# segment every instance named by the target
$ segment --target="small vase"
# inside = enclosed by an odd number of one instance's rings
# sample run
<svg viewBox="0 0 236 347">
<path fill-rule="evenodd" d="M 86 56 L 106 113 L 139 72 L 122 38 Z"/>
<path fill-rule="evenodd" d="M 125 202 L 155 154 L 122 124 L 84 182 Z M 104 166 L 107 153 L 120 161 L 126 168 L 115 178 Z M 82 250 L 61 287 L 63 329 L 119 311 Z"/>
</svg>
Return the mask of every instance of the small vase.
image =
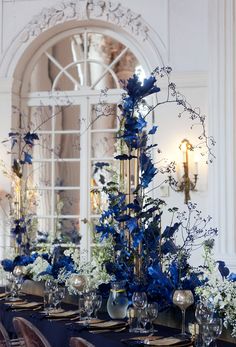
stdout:
<svg viewBox="0 0 236 347">
<path fill-rule="evenodd" d="M 125 288 L 125 284 L 124 280 L 119 282 L 115 282 L 111 283 L 111 288 L 109 296 L 107 303 L 107 311 L 109 315 L 112 319 L 123 319 L 125 318 L 127 314 L 128 300 Z"/>
</svg>

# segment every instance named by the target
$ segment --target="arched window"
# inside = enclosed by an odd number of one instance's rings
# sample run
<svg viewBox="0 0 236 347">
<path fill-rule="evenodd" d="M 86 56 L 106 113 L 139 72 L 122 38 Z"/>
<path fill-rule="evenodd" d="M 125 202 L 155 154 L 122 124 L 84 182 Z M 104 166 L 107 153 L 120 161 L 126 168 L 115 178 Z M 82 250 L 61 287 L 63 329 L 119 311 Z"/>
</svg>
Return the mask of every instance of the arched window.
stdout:
<svg viewBox="0 0 236 347">
<path fill-rule="evenodd" d="M 81 239 L 81 247 L 90 253 L 90 246 L 92 242 L 91 232 L 103 206 L 101 194 L 93 192 L 94 188 L 101 190 L 103 183 L 96 174 L 95 165 L 98 162 L 112 163 L 115 150 L 115 135 L 118 128 L 117 119 L 117 104 L 121 98 L 121 91 L 119 81 L 127 79 L 135 72 L 144 72 L 144 67 L 141 60 L 134 51 L 128 47 L 128 43 L 114 32 L 107 29 L 94 28 L 80 28 L 59 34 L 48 41 L 35 53 L 27 67 L 24 75 L 21 96 L 21 123 L 40 134 L 40 144 L 33 147 L 33 169 L 30 175 L 32 183 L 32 189 L 37 196 L 37 203 L 34 209 L 38 222 L 38 230 L 43 234 L 48 233 L 50 241 L 55 239 L 61 242 L 75 241 L 80 235 Z"/>
</svg>

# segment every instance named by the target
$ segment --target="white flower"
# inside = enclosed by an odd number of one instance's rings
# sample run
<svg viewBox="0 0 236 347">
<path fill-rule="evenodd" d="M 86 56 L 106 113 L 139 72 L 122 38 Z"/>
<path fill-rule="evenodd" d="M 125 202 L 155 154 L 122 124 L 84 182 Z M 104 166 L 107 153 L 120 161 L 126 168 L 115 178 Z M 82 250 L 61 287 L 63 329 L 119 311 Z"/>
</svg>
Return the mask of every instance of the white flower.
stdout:
<svg viewBox="0 0 236 347">
<path fill-rule="evenodd" d="M 39 276 L 42 272 L 46 271 L 49 265 L 49 264 L 46 260 L 39 256 L 40 257 L 37 257 L 33 263 L 28 265 L 25 267 L 26 273 L 30 275 L 34 281 L 37 281 L 42 279 L 41 276 Z"/>
</svg>

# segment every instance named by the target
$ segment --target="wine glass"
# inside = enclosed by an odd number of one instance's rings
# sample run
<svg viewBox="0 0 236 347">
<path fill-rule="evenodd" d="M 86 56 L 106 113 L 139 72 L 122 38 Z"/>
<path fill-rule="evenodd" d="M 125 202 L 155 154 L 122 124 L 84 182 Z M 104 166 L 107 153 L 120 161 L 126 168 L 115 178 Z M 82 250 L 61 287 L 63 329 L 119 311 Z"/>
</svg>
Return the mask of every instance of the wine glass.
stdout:
<svg viewBox="0 0 236 347">
<path fill-rule="evenodd" d="M 65 288 L 63 287 L 57 287 L 57 288 L 53 293 L 53 298 L 54 310 L 59 311 L 60 311 L 60 305 L 62 301 L 65 297 Z"/>
<path fill-rule="evenodd" d="M 147 296 L 145 292 L 134 292 L 132 296 L 132 302 L 134 307 L 137 308 L 138 316 L 137 328 L 137 332 L 142 332 L 141 325 L 141 310 L 143 310 L 147 305 Z"/>
<path fill-rule="evenodd" d="M 209 302 L 203 301 L 201 301 L 197 303 L 195 311 L 195 317 L 199 325 L 199 335 L 198 337 L 199 343 L 205 343 L 205 338 L 206 334 L 204 334 L 203 329 L 203 327 L 208 326 L 208 325 L 211 321 L 213 319 L 214 311 L 212 306 Z"/>
<path fill-rule="evenodd" d="M 54 292 L 57 288 L 58 287 L 57 282 L 53 279 L 47 279 L 45 282 L 45 291 L 48 292 Z"/>
<path fill-rule="evenodd" d="M 214 313 L 214 311 L 212 307 L 210 306 L 205 302 L 200 302 L 196 304 L 195 315 L 196 319 L 199 324 L 200 325 L 207 324 L 212 320 Z"/>
<path fill-rule="evenodd" d="M 95 305 L 94 300 L 94 295 L 92 295 L 89 293 L 85 293 L 84 296 L 84 307 L 86 314 L 86 325 L 89 326 L 89 323 L 91 319 L 92 314 L 94 310 Z"/>
<path fill-rule="evenodd" d="M 222 319 L 218 317 L 215 317 L 211 319 L 211 320 L 208 324 L 204 324 L 202 328 L 202 332 L 204 337 L 204 342 L 206 346 L 209 346 L 211 342 L 215 341 L 214 342 L 215 347 L 216 345 L 215 339 L 216 340 L 218 336 L 219 337 L 222 332 L 223 322 L 222 324 Z"/>
<path fill-rule="evenodd" d="M 213 320 L 211 322 L 211 330 L 213 338 L 213 342 L 216 347 L 216 339 L 221 335 L 223 328 L 223 320 L 221 318 L 217 317 L 218 318 L 213 318 Z"/>
<path fill-rule="evenodd" d="M 151 303 L 150 302 L 147 306 L 147 311 L 149 319 L 151 323 L 151 329 L 150 329 L 152 333 L 158 331 L 154 329 L 154 325 L 153 323 L 158 316 L 159 311 L 158 310 L 158 304 L 155 302 Z"/>
<path fill-rule="evenodd" d="M 181 309 L 182 315 L 182 323 L 181 334 L 178 336 L 184 339 L 184 338 L 188 338 L 190 336 L 186 333 L 185 328 L 185 317 L 186 309 L 194 303 L 194 298 L 191 290 L 175 290 L 174 294 L 173 295 L 173 303 Z"/>
<path fill-rule="evenodd" d="M 102 295 L 99 295 L 99 294 L 95 296 L 94 299 L 94 316 L 96 319 L 97 317 L 98 319 L 97 314 L 102 305 Z"/>
</svg>

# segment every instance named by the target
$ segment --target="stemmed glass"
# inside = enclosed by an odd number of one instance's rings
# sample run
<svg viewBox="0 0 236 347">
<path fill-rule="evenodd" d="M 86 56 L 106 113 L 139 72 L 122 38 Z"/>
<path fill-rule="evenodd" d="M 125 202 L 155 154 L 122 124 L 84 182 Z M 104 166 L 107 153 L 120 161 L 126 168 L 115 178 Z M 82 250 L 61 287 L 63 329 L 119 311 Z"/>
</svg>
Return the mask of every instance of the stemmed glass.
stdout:
<svg viewBox="0 0 236 347">
<path fill-rule="evenodd" d="M 214 341 L 214 345 L 216 345 L 215 341 L 218 336 L 222 333 L 222 319 L 217 317 L 216 318 L 212 318 L 210 322 L 207 324 L 203 324 L 202 328 L 202 332 L 203 338 L 204 346 L 209 346 L 212 341 Z"/>
<path fill-rule="evenodd" d="M 209 302 L 198 302 L 196 306 L 195 312 L 195 316 L 197 321 L 199 325 L 199 338 L 198 338 L 200 345 L 203 341 L 203 345 L 205 342 L 205 335 L 203 331 L 203 328 L 208 326 L 208 324 L 212 321 L 214 313 L 214 311 L 212 305 L 211 306 Z"/>
<path fill-rule="evenodd" d="M 63 287 L 57 287 L 57 288 L 53 293 L 53 298 L 54 310 L 56 311 L 60 311 L 60 305 L 62 301 L 65 297 L 65 288 Z"/>
<path fill-rule="evenodd" d="M 153 303 L 149 303 L 147 306 L 147 312 L 151 325 L 151 329 L 150 329 L 152 333 L 158 331 L 154 329 L 154 327 L 153 323 L 158 316 L 159 311 L 158 310 L 158 304 L 154 302 Z"/>
<path fill-rule="evenodd" d="M 95 307 L 94 294 L 89 293 L 85 293 L 84 296 L 84 307 L 86 314 L 86 325 L 89 325 L 90 320 Z"/>
<path fill-rule="evenodd" d="M 137 332 L 142 332 L 141 325 L 141 312 L 145 307 L 146 309 L 147 303 L 147 296 L 145 292 L 134 292 L 132 296 L 132 302 L 134 307 L 137 308 L 138 316 L 137 328 Z"/>
<path fill-rule="evenodd" d="M 97 294 L 94 298 L 94 317 L 97 318 L 98 318 L 97 316 L 97 312 L 98 312 L 102 305 L 102 295 Z"/>
<path fill-rule="evenodd" d="M 184 339 L 184 338 L 188 338 L 190 336 L 186 333 L 185 328 L 185 317 L 186 309 L 194 303 L 194 298 L 191 290 L 175 290 L 174 294 L 173 295 L 173 303 L 181 309 L 182 315 L 182 323 L 181 334 L 178 336 Z"/>
</svg>

